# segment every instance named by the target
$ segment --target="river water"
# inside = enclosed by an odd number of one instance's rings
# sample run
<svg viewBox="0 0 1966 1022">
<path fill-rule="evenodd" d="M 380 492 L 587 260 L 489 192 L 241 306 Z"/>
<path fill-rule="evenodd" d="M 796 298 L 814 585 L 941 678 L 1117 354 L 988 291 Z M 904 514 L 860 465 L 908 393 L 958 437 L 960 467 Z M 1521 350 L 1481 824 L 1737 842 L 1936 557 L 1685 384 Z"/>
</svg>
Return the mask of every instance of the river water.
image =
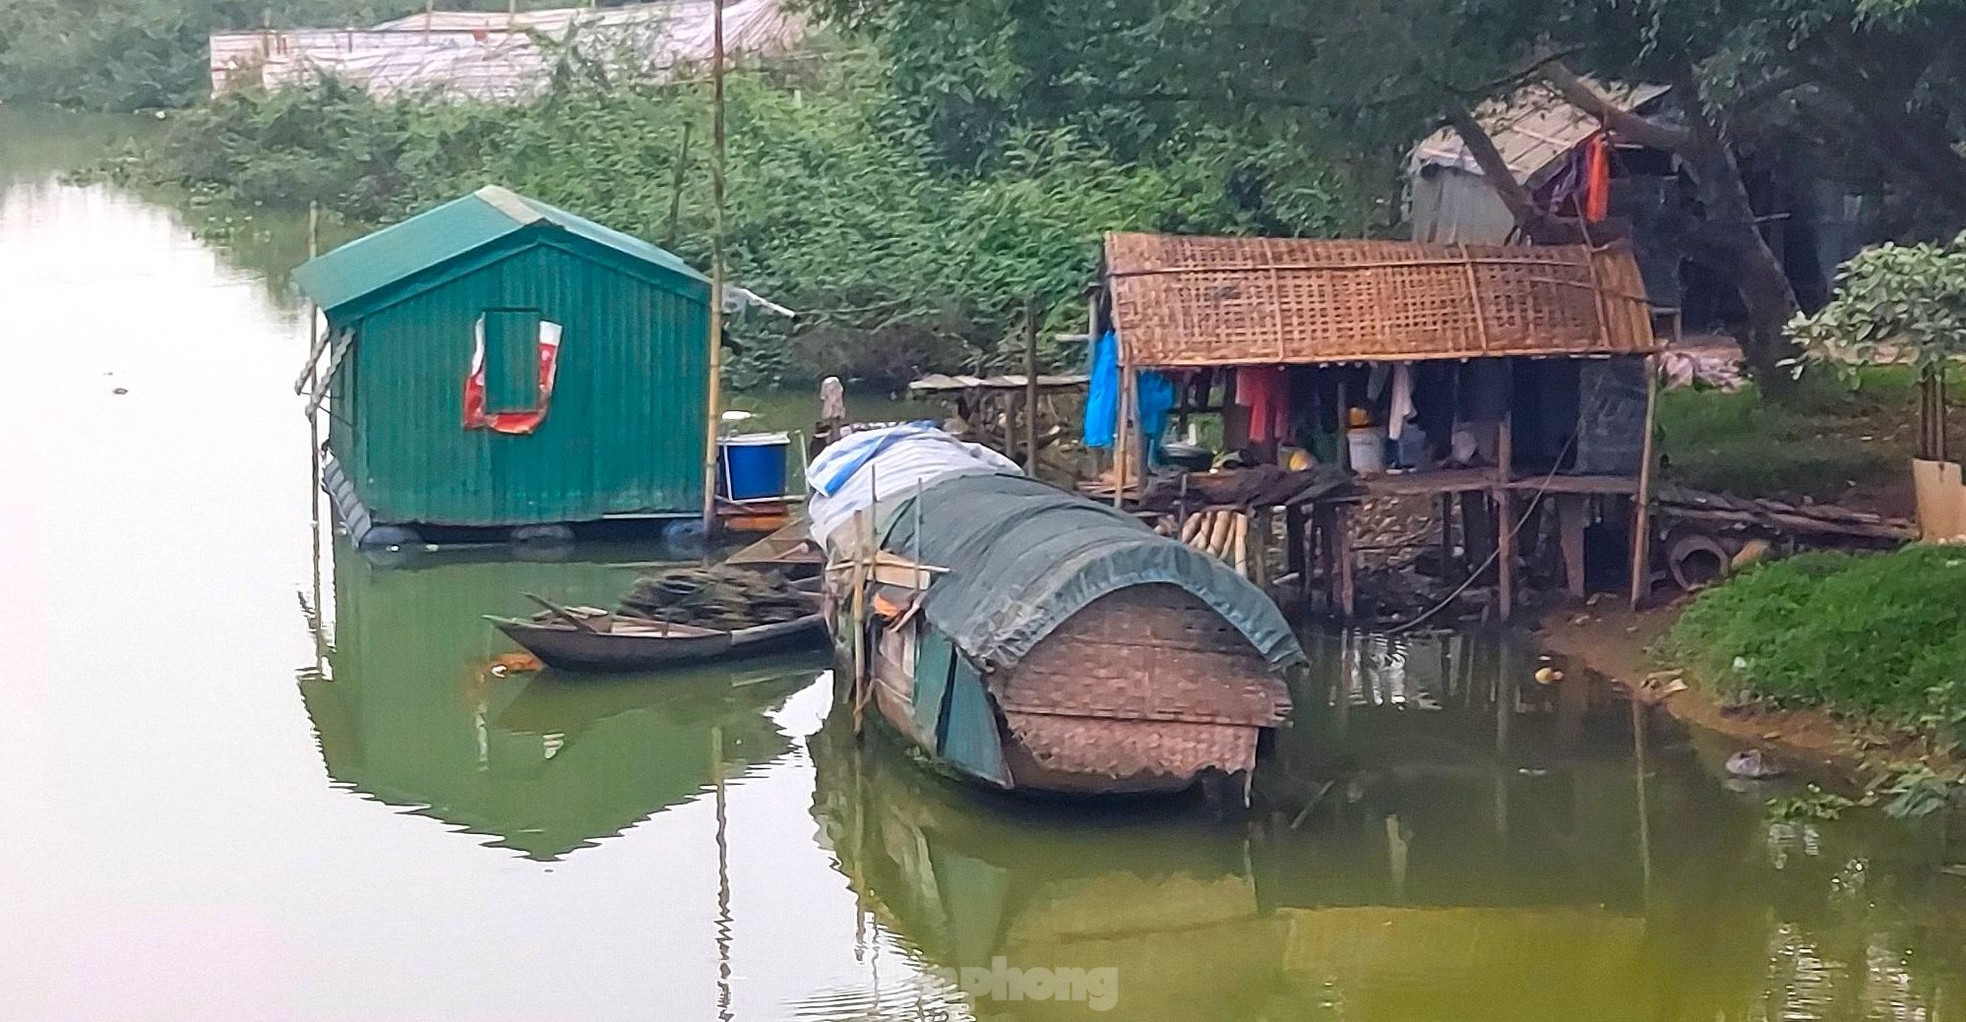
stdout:
<svg viewBox="0 0 1966 1022">
<path fill-rule="evenodd" d="M 199 242 L 174 210 L 107 188 L 62 184 L 58 171 L 94 157 L 135 124 L 0 110 L 0 301 L 8 326 L 0 392 L 0 721 L 0 1018 L 83 1020 L 1002 1019 L 1713 1020 L 1966 1018 L 1966 882 L 1937 869 L 1966 855 L 1936 828 L 1890 824 L 1864 812 L 1823 824 L 1770 823 L 1758 792 L 1717 780 L 1726 747 L 1646 721 L 1585 684 L 1535 685 L 1535 652 L 1508 640 L 1323 638 L 1266 788 L 1288 806 L 1324 791 L 1315 811 L 1226 825 L 1186 807 L 1024 806 L 932 780 L 895 751 L 828 726 L 825 664 L 797 659 L 664 678 L 598 682 L 492 671 L 505 648 L 478 615 L 514 611 L 518 592 L 604 603 L 660 551 L 607 547 L 552 565 L 478 556 L 378 567 L 312 531 L 306 426 L 289 388 L 306 350 L 306 324 L 280 281 L 303 248 L 292 220 L 255 220 L 221 248 Z"/>
</svg>

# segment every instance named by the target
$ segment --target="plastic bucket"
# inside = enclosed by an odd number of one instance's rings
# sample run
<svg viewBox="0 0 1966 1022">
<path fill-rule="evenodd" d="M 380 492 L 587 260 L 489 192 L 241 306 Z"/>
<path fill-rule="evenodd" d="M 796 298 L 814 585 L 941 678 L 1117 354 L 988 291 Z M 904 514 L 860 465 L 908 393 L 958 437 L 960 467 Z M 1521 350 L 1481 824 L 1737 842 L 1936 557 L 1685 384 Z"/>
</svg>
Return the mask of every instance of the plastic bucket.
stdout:
<svg viewBox="0 0 1966 1022">
<path fill-rule="evenodd" d="M 1352 470 L 1355 474 L 1363 476 L 1376 476 L 1384 473 L 1387 437 L 1384 427 L 1351 428 L 1347 433 L 1350 462 Z"/>
<path fill-rule="evenodd" d="M 739 501 L 782 497 L 785 493 L 790 439 L 786 433 L 758 433 L 726 437 L 719 440 L 720 457 L 718 493 L 727 499 Z"/>
</svg>

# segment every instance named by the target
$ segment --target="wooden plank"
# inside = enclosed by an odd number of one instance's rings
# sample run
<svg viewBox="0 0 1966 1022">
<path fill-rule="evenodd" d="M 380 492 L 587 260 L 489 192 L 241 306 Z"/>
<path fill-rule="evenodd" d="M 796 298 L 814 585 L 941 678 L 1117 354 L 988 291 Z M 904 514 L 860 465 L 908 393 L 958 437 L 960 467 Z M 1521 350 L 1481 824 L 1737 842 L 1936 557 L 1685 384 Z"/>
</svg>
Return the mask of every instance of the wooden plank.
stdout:
<svg viewBox="0 0 1966 1022">
<path fill-rule="evenodd" d="M 1588 498 L 1582 495 L 1562 494 L 1554 497 L 1559 523 L 1560 541 L 1568 591 L 1573 597 L 1581 599 L 1586 596 L 1585 557 L 1585 534 L 1588 510 Z"/>
</svg>

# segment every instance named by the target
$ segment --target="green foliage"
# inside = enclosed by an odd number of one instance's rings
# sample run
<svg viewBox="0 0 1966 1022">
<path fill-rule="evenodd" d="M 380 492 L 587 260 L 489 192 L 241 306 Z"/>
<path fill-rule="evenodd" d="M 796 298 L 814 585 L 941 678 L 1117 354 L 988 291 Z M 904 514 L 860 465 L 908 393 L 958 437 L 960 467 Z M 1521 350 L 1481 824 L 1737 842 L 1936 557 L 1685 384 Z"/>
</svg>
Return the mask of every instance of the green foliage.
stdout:
<svg viewBox="0 0 1966 1022">
<path fill-rule="evenodd" d="M 1788 329 L 1814 358 L 1834 366 L 1909 361 L 1920 372 L 1943 369 L 1951 360 L 1966 354 L 1966 233 L 1945 244 L 1882 245 L 1865 250 L 1849 261 L 1839 275 L 1834 298 L 1814 316 L 1798 317 Z"/>
<path fill-rule="evenodd" d="M 1754 568 L 1720 586 L 1702 593 L 1682 615 L 1664 643 L 1663 653 L 1694 668 L 1699 677 L 1727 695 L 1751 694 L 1781 705 L 1823 707 L 1926 731 L 1950 743 L 1966 736 L 1966 615 L 1966 550 L 1943 546 L 1919 546 L 1884 555 L 1809 553 Z"/>
<path fill-rule="evenodd" d="M 1662 392 L 1658 408 L 1659 440 L 1668 478 L 1683 485 L 1751 497 L 1828 500 L 1846 497 L 1853 487 L 1872 488 L 1902 476 L 1910 450 L 1908 430 L 1914 397 L 1909 373 L 1901 369 L 1875 369 L 1856 376 L 1854 389 L 1825 385 L 1806 389 L 1785 405 L 1762 401 L 1752 387 L 1734 393 L 1681 389 Z"/>
<path fill-rule="evenodd" d="M 1882 789 L 1882 793 L 1893 797 L 1883 807 L 1885 813 L 1895 819 L 1915 819 L 1924 817 L 1945 808 L 1951 800 L 1953 785 L 1929 767 L 1921 766 L 1906 771 L 1893 779 L 1889 785 Z"/>
<path fill-rule="evenodd" d="M 1773 822 L 1789 822 L 1826 821 L 1839 819 L 1845 810 L 1857 804 L 1844 796 L 1823 790 L 1815 784 L 1810 784 L 1804 790 L 1793 795 L 1769 799 L 1765 808 L 1768 819 Z"/>
<path fill-rule="evenodd" d="M 1009 364 L 1024 301 L 1037 294 L 1049 312 L 1042 336 L 1084 330 L 1083 286 L 1089 281 L 1100 237 L 1110 229 L 1334 235 L 1356 221 L 1359 205 L 1338 177 L 1287 144 L 1227 128 L 1199 125 L 1171 139 L 1155 159 L 1127 162 L 1074 127 L 1017 129 L 995 149 L 986 172 L 952 172 L 921 129 L 884 102 L 881 65 L 863 50 L 841 48 L 791 70 L 763 68 L 734 72 L 728 84 L 727 252 L 732 278 L 804 314 L 790 335 L 776 322 L 738 325 L 745 352 L 733 368 L 737 383 L 792 382 L 833 373 L 893 380 L 927 369 L 964 370 Z M 311 89 L 233 94 L 179 118 L 165 139 L 113 168 L 138 183 L 171 186 L 218 205 L 292 207 L 315 201 L 351 220 L 383 223 L 494 181 L 670 247 L 698 267 L 708 266 L 711 210 L 708 91 L 695 84 L 601 81 L 575 73 L 533 103 L 517 107 L 418 101 L 377 102 L 358 89 L 329 81 Z M 672 184 L 681 170 L 678 222 L 671 224 Z M 1046 350 L 1055 361 L 1076 353 Z"/>
</svg>

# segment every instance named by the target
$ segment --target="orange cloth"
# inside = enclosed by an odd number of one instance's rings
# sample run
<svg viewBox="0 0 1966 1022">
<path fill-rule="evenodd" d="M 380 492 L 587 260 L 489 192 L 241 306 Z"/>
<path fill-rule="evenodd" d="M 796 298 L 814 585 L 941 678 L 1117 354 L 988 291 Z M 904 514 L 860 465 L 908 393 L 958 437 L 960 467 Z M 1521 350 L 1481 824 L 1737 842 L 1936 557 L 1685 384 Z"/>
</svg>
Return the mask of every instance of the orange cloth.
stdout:
<svg viewBox="0 0 1966 1022">
<path fill-rule="evenodd" d="M 1604 131 L 1598 131 L 1586 140 L 1586 176 L 1584 194 L 1584 215 L 1588 222 L 1600 222 L 1608 217 L 1610 203 L 1610 145 Z"/>
<path fill-rule="evenodd" d="M 1288 431 L 1289 395 L 1287 371 L 1283 366 L 1268 367 L 1245 367 L 1238 370 L 1235 385 L 1235 402 L 1249 409 L 1249 439 L 1253 442 L 1267 442 L 1284 438 Z"/>
</svg>

